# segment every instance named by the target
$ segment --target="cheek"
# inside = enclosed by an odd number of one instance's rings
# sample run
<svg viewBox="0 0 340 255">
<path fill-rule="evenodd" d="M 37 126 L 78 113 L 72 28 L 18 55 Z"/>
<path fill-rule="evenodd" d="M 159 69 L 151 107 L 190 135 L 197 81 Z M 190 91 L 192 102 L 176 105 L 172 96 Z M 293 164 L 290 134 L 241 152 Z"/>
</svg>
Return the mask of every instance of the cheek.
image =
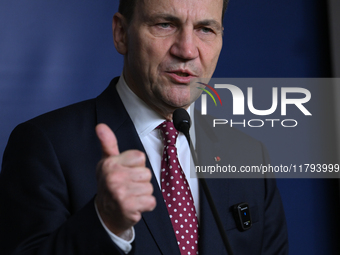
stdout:
<svg viewBox="0 0 340 255">
<path fill-rule="evenodd" d="M 171 37 L 164 38 L 154 37 L 150 37 L 146 39 L 145 38 L 143 49 L 145 53 L 145 57 L 151 60 L 152 64 L 158 65 L 165 61 L 167 57 L 169 54 L 170 49 L 173 44 L 174 39 Z"/>
<path fill-rule="evenodd" d="M 156 38 L 150 38 L 146 37 L 148 38 L 140 38 L 140 39 L 142 43 L 141 51 L 142 49 L 142 54 L 144 54 L 144 57 L 148 59 L 152 59 L 156 60 L 159 58 L 161 58 L 165 51 L 166 45 L 164 41 L 164 40 Z"/>
<path fill-rule="evenodd" d="M 221 48 L 222 47 L 221 43 L 216 44 L 212 45 L 206 45 L 201 53 L 201 58 L 202 64 L 204 68 L 204 73 L 205 71 L 206 75 L 212 75 L 216 67 L 217 62 L 220 54 Z"/>
<path fill-rule="evenodd" d="M 145 73 L 149 73 L 149 75 L 154 75 L 155 72 L 160 64 L 162 59 L 161 57 L 162 53 L 162 49 L 160 48 L 158 44 L 155 44 L 151 42 L 146 42 L 139 48 L 139 52 L 135 52 L 138 54 L 138 59 L 136 59 L 131 61 L 135 61 L 139 62 L 140 66 L 139 68 L 145 71 L 143 72 Z"/>
</svg>

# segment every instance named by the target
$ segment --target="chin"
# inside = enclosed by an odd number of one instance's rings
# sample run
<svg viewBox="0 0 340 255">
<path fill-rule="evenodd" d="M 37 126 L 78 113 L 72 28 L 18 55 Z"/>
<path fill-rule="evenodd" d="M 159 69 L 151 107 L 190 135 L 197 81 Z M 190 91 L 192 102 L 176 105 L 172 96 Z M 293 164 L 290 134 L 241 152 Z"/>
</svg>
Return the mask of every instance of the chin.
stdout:
<svg viewBox="0 0 340 255">
<path fill-rule="evenodd" d="M 190 104 L 190 89 L 186 88 L 187 89 L 182 89 L 185 87 L 183 86 L 180 87 L 184 87 L 179 89 L 176 85 L 177 88 L 172 87 L 171 89 L 164 89 L 160 91 L 159 89 L 158 93 L 153 94 L 157 97 L 154 98 L 161 101 L 167 105 L 173 108 L 177 108 L 189 106 Z"/>
<path fill-rule="evenodd" d="M 176 99 L 178 100 L 171 100 L 167 101 L 167 104 L 174 108 L 184 108 L 188 107 L 191 103 L 190 104 L 190 100 L 184 99 L 180 100 Z"/>
</svg>

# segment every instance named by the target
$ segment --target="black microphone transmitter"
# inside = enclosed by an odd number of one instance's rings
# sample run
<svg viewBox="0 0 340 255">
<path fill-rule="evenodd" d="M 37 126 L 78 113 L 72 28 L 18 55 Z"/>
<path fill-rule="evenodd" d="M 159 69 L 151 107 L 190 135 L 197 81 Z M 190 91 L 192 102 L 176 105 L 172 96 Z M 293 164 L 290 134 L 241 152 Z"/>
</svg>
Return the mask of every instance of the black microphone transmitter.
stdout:
<svg viewBox="0 0 340 255">
<path fill-rule="evenodd" d="M 235 220 L 237 227 L 240 231 L 245 231 L 251 228 L 252 224 L 250 211 L 248 203 L 242 202 L 244 203 L 240 203 L 233 206 L 233 211 Z"/>
</svg>

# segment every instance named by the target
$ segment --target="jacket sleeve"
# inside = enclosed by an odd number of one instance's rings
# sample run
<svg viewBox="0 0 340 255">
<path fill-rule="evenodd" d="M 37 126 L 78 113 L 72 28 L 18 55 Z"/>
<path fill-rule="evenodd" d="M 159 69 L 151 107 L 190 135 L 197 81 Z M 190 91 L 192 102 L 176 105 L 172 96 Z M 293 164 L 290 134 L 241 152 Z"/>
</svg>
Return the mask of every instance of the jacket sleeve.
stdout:
<svg viewBox="0 0 340 255">
<path fill-rule="evenodd" d="M 25 123 L 18 126 L 11 135 L 3 157 L 2 170 L 0 174 L 0 246 L 1 254 L 48 254 L 52 255 L 79 254 L 123 254 L 121 250 L 114 244 L 102 226 L 96 214 L 93 198 L 88 201 L 82 208 L 76 209 L 72 205 L 74 197 L 70 195 L 71 184 L 65 176 L 61 165 L 53 145 L 46 134 L 36 126 L 30 123 Z"/>
</svg>

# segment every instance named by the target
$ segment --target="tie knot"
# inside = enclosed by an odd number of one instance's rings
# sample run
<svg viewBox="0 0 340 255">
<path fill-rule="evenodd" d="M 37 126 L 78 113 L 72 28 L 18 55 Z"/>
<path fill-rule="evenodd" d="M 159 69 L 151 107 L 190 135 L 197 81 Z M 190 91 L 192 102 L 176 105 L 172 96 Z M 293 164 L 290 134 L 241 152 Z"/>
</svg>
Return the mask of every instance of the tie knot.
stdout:
<svg viewBox="0 0 340 255">
<path fill-rule="evenodd" d="M 178 136 L 178 132 L 175 128 L 172 121 L 165 121 L 156 128 L 158 128 L 162 131 L 163 135 L 164 145 L 167 146 L 174 146 L 176 142 L 176 140 Z"/>
</svg>

